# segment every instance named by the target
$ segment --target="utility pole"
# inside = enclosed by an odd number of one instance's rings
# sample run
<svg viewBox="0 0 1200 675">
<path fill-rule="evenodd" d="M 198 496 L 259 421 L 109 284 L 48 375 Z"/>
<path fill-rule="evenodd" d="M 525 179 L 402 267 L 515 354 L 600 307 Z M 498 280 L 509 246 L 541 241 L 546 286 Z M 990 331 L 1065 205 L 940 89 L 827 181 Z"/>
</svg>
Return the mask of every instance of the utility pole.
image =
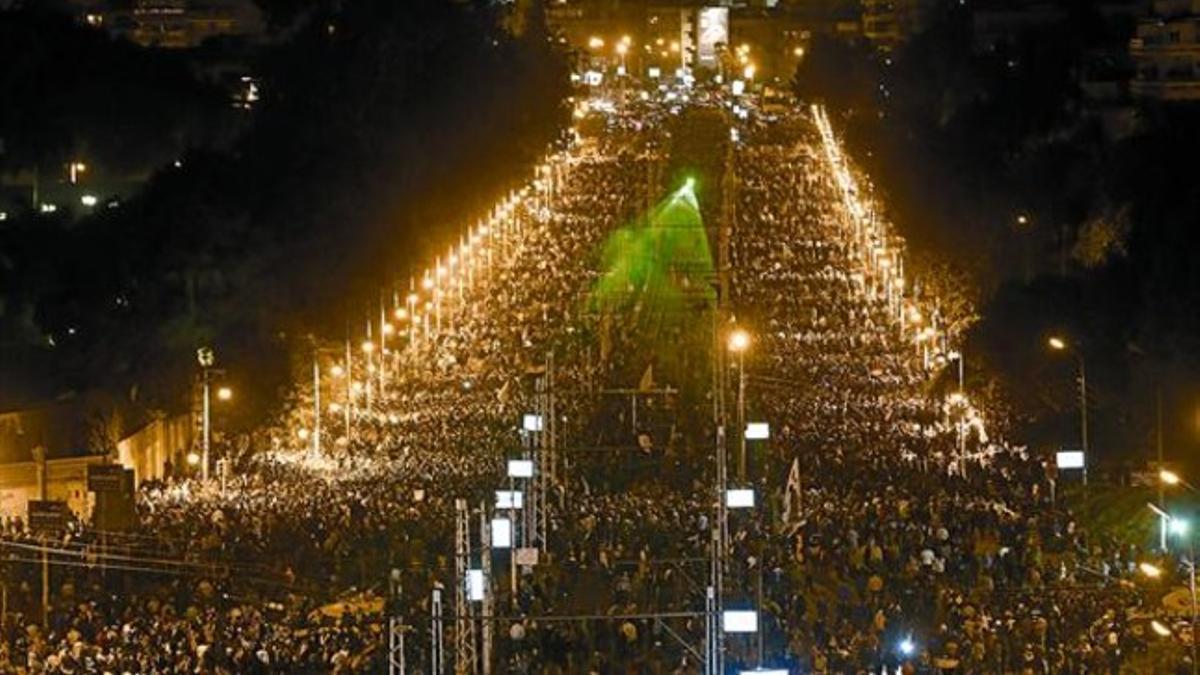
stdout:
<svg viewBox="0 0 1200 675">
<path fill-rule="evenodd" d="M 1165 468 L 1164 464 L 1163 445 L 1162 395 L 1162 389 L 1160 384 L 1156 389 L 1156 442 L 1158 471 L 1162 472 Z M 1160 518 L 1160 551 L 1167 552 L 1167 520 Z M 1161 478 L 1155 477 L 1158 488 L 1158 506 L 1166 512 L 1164 481 Z"/>
<path fill-rule="evenodd" d="M 471 604 L 466 589 L 471 555 L 469 510 L 465 499 L 455 499 L 456 520 L 455 585 L 455 613 L 456 617 L 455 636 L 455 673 L 475 675 L 478 667 L 478 654 L 476 648 L 476 640 L 475 623 Z"/>
<path fill-rule="evenodd" d="M 313 379 L 314 385 L 313 406 L 314 422 L 313 420 L 312 449 L 312 454 L 314 459 L 320 456 L 321 452 L 321 399 L 320 392 L 321 388 L 320 375 L 319 349 L 315 338 L 313 338 Z"/>
<path fill-rule="evenodd" d="M 432 675 L 443 675 L 444 667 L 443 633 L 444 629 L 443 614 L 442 592 L 441 583 L 436 583 L 432 591 L 431 606 L 432 610 L 431 631 L 431 649 L 430 670 Z"/>
<path fill-rule="evenodd" d="M 405 654 L 405 628 L 401 610 L 402 594 L 401 573 L 399 569 L 392 569 L 389 579 L 389 597 L 388 604 L 389 608 L 388 627 L 389 632 L 388 671 L 389 675 L 405 675 L 406 671 Z"/>
</svg>

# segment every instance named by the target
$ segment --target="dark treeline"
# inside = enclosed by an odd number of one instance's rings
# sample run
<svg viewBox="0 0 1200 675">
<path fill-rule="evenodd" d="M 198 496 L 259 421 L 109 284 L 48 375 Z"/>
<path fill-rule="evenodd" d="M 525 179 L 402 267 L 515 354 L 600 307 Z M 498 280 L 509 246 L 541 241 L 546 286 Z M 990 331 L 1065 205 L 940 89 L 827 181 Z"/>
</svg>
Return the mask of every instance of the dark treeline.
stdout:
<svg viewBox="0 0 1200 675">
<path fill-rule="evenodd" d="M 879 181 L 894 218 L 917 251 L 950 261 L 969 278 L 981 318 L 969 335 L 965 351 L 974 391 L 1007 390 L 1018 434 L 1037 443 L 1077 445 L 1079 431 L 1074 358 L 1047 350 L 1047 337 L 1060 333 L 1080 346 L 1087 362 L 1093 450 L 1121 463 L 1145 458 L 1154 451 L 1157 391 L 1162 389 L 1167 455 L 1181 460 L 1200 447 L 1200 266 L 1191 263 L 1200 203 L 1200 185 L 1188 170 L 1200 150 L 1200 111 L 1194 105 L 1141 103 L 1122 98 L 1100 101 L 1086 96 L 1085 83 L 1129 79 L 1132 66 L 1122 62 L 1132 28 L 1129 19 L 1102 19 L 1092 2 L 1063 1 L 1061 22 L 1034 28 L 982 49 L 974 41 L 970 8 L 953 1 L 936 11 L 926 31 L 888 56 L 862 46 L 818 38 L 793 82 L 801 97 L 822 99 L 840 114 L 856 155 Z"/>
<path fill-rule="evenodd" d="M 60 389 L 104 388 L 152 407 L 182 403 L 200 345 L 213 345 L 252 410 L 268 406 L 287 374 L 289 351 L 302 346 L 308 333 L 340 338 L 349 320 L 366 322 L 368 301 L 378 302 L 380 287 L 424 261 L 431 248 L 455 241 L 465 221 L 479 215 L 504 190 L 527 176 L 526 169 L 557 137 L 563 125 L 568 83 L 565 61 L 537 25 L 515 37 L 486 6 L 440 0 L 375 0 L 349 3 L 275 3 L 290 10 L 271 17 L 274 23 L 288 23 L 288 37 L 261 53 L 256 69 L 263 83 L 263 99 L 242 136 L 225 145 L 192 146 L 177 165 L 167 162 L 136 197 L 74 224 L 32 214 L 7 221 L 0 230 L 1 328 L 8 360 L 49 361 Z M 9 23 L 40 20 L 22 10 L 3 17 Z M 109 51 L 137 51 L 116 42 Z M 137 52 L 138 58 L 158 59 L 157 53 Z M 159 111 L 167 125 L 176 112 Z M 45 50 L 52 61 L 58 40 Z M 6 99 L 0 109 L 21 109 Z M 55 69 L 49 77 L 72 77 Z"/>
</svg>

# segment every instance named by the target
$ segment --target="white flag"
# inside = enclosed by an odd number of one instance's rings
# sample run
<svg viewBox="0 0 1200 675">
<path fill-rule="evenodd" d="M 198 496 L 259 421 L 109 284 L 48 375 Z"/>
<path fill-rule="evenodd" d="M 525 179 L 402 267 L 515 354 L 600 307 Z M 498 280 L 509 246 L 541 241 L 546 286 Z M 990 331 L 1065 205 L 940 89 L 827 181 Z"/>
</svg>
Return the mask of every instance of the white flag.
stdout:
<svg viewBox="0 0 1200 675">
<path fill-rule="evenodd" d="M 784 504 L 783 523 L 789 523 L 792 521 L 793 516 L 799 516 L 799 512 L 802 493 L 801 476 L 798 458 L 794 458 L 793 462 L 789 471 L 787 482 L 784 495 Z"/>
</svg>

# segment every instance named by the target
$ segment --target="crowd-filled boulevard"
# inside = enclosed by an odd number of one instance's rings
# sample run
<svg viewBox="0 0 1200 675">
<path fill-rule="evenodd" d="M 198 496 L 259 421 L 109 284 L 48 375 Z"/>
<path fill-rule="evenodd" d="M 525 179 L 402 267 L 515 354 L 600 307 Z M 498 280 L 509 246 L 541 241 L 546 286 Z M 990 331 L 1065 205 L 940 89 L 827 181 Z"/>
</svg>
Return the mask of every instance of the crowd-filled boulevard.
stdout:
<svg viewBox="0 0 1200 675">
<path fill-rule="evenodd" d="M 819 106 L 745 115 L 718 98 L 675 107 L 640 102 L 610 114 L 579 112 L 579 128 L 545 156 L 526 186 L 509 193 L 423 269 L 398 272 L 350 323 L 346 339 L 314 341 L 283 411 L 244 442 L 217 442 L 206 467 L 177 467 L 176 477 L 139 488 L 136 530 L 110 534 L 77 523 L 66 536 L 46 539 L 7 522 L 1 673 L 725 673 L 755 670 L 795 673 L 1116 673 L 1145 660 L 1151 618 L 1173 625 L 1138 587 L 1140 549 L 1090 532 L 1076 518 L 1045 458 L 1006 438 L 1004 416 L 955 380 L 961 323 L 937 297 L 938 281 L 906 259 L 904 240 L 875 208 L 870 183 L 839 144 L 837 125 Z"/>
</svg>

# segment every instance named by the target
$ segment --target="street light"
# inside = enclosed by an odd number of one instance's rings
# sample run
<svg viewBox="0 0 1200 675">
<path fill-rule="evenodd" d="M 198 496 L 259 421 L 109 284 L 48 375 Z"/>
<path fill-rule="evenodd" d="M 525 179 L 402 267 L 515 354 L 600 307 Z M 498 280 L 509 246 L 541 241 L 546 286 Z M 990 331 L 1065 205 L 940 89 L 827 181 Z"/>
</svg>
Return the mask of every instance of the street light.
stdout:
<svg viewBox="0 0 1200 675">
<path fill-rule="evenodd" d="M 1079 370 L 1079 383 L 1080 387 L 1079 395 L 1081 444 L 1083 453 L 1087 457 L 1089 450 L 1088 436 L 1087 391 L 1086 368 L 1084 357 L 1079 349 L 1060 336 L 1050 336 L 1047 341 L 1049 348 L 1055 351 L 1064 352 L 1072 352 L 1076 357 Z M 1083 473 L 1083 484 L 1087 486 L 1087 471 L 1085 466 Z"/>
<path fill-rule="evenodd" d="M 588 47 L 594 50 L 603 48 L 606 42 L 601 38 L 597 36 L 591 36 L 588 42 Z"/>
<path fill-rule="evenodd" d="M 1169 521 L 1169 531 L 1177 536 L 1186 536 L 1190 528 L 1189 522 L 1185 520 L 1176 517 L 1172 517 Z"/>
<path fill-rule="evenodd" d="M 750 336 L 745 330 L 739 329 L 735 329 L 730 335 L 728 342 L 728 346 L 730 350 L 736 353 L 742 353 L 749 347 L 750 341 Z"/>
<path fill-rule="evenodd" d="M 1180 484 L 1181 480 L 1180 475 L 1168 470 L 1164 469 L 1160 471 L 1159 476 L 1161 481 L 1166 484 L 1174 486 Z"/>
<path fill-rule="evenodd" d="M 217 395 L 218 400 L 223 401 L 229 401 L 233 398 L 233 393 L 231 388 L 227 386 L 223 386 L 218 388 Z"/>
<path fill-rule="evenodd" d="M 202 420 L 201 455 L 198 460 L 201 464 L 201 478 L 207 480 L 209 476 L 211 437 L 211 411 L 210 382 L 215 360 L 215 354 L 212 348 L 206 346 L 197 349 L 197 360 L 201 368 L 202 392 Z"/>
<path fill-rule="evenodd" d="M 1188 559 L 1184 561 L 1189 570 L 1189 588 L 1191 599 L 1191 623 L 1190 621 L 1192 660 L 1192 674 L 1196 675 L 1198 671 L 1196 635 L 1198 613 L 1198 603 L 1196 583 L 1195 539 L 1187 536 L 1190 529 L 1190 524 L 1188 520 L 1168 514 L 1152 504 L 1147 505 L 1167 522 L 1169 532 L 1181 538 L 1187 537 L 1188 547 Z M 1148 563 L 1141 563 L 1138 568 L 1148 577 L 1157 578 L 1162 574 L 1162 569 Z"/>
<path fill-rule="evenodd" d="M 745 390 L 746 380 L 745 376 L 744 355 L 750 345 L 750 336 L 745 330 L 738 328 L 732 331 L 728 339 L 728 348 L 737 355 L 739 376 L 737 406 L 739 438 L 738 478 L 744 482 L 746 475 L 746 445 L 745 422 Z"/>
</svg>

